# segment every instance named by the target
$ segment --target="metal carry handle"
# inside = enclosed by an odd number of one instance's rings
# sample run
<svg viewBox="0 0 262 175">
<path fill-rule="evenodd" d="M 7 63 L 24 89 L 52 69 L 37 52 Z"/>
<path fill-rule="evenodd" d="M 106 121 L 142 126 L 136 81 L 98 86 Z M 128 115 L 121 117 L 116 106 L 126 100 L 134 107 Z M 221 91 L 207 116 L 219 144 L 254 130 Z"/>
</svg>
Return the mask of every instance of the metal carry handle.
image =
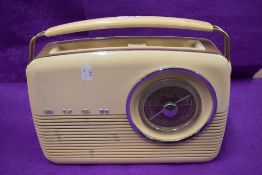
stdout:
<svg viewBox="0 0 262 175">
<path fill-rule="evenodd" d="M 224 54 L 226 58 L 230 61 L 230 40 L 228 34 L 219 27 L 203 21 L 189 19 L 169 17 L 147 16 L 122 16 L 120 17 L 113 17 L 93 19 L 76 22 L 69 23 L 52 27 L 44 31 L 39 33 L 30 40 L 29 49 L 29 53 L 28 64 L 32 61 L 35 56 L 35 46 L 37 39 L 44 36 L 46 37 L 50 37 L 67 34 L 86 31 L 98 30 L 102 29 L 125 28 L 168 28 L 190 30 L 201 31 L 208 32 L 217 31 L 223 34 L 224 38 Z"/>
</svg>

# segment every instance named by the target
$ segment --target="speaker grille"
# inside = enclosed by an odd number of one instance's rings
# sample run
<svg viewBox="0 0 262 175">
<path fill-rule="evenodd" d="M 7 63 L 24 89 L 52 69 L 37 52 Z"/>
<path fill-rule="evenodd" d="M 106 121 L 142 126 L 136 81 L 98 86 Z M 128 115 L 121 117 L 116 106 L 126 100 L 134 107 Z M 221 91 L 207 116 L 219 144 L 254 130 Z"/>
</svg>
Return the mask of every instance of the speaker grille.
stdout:
<svg viewBox="0 0 262 175">
<path fill-rule="evenodd" d="M 215 157 L 219 150 L 223 138 L 227 115 L 227 113 L 220 113 L 215 116 L 212 122 L 207 129 L 202 132 L 197 136 L 183 142 L 171 144 L 156 143 L 149 140 L 146 140 L 133 131 L 128 122 L 126 115 L 114 115 L 92 116 L 34 116 L 34 121 L 38 137 L 43 151 L 46 157 L 50 160 L 57 163 L 131 163 L 150 162 L 154 163 L 175 162 L 193 162 L 206 161 Z"/>
</svg>

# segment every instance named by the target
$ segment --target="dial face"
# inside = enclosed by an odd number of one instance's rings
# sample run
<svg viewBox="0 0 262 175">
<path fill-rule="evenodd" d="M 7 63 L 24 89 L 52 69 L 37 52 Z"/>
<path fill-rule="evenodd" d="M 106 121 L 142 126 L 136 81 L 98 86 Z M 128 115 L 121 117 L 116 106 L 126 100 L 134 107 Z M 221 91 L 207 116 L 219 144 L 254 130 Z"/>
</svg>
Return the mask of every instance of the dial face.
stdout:
<svg viewBox="0 0 262 175">
<path fill-rule="evenodd" d="M 146 88 L 145 89 L 141 98 L 139 106 L 139 111 L 142 121 L 148 126 L 157 130 L 164 131 L 173 131 L 181 129 L 189 125 L 192 121 L 196 119 L 201 109 L 201 101 L 199 95 L 193 86 L 186 82 L 182 80 L 176 79 L 165 79 L 153 83 Z"/>
</svg>

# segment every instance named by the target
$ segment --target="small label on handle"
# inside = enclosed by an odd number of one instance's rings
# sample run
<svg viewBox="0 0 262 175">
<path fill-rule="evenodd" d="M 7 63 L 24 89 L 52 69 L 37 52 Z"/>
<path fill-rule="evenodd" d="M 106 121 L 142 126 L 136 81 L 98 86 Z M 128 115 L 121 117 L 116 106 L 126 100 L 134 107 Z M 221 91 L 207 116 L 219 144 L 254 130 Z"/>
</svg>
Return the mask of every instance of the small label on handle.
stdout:
<svg viewBox="0 0 262 175">
<path fill-rule="evenodd" d="M 82 80 L 83 80 L 87 81 L 92 80 L 93 76 L 93 72 L 92 67 L 91 65 L 84 65 L 82 66 L 81 67 L 81 76 Z"/>
</svg>

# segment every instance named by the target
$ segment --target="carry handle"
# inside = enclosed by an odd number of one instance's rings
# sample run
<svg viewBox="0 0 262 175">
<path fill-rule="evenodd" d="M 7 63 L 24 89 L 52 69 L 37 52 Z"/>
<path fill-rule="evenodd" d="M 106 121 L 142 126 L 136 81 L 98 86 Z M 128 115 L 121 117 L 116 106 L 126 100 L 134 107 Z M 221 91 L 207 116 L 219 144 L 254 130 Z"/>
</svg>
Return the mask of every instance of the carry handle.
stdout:
<svg viewBox="0 0 262 175">
<path fill-rule="evenodd" d="M 213 27 L 210 23 L 196 20 L 180 18 L 168 17 L 146 16 L 125 16 L 121 17 L 114 17 L 102 18 L 87 20 L 76 22 L 60 25 L 47 29 L 44 33 L 45 36 L 48 37 L 79 32 L 97 30 L 103 29 L 124 28 L 149 28 L 147 27 L 154 28 L 169 28 L 178 29 L 191 30 L 211 32 L 213 31 Z"/>
<path fill-rule="evenodd" d="M 70 23 L 56 26 L 50 28 L 45 31 L 39 33 L 30 40 L 29 48 L 29 52 L 28 63 L 32 61 L 35 56 L 35 46 L 37 39 L 43 36 L 49 37 L 79 32 L 97 30 L 103 29 L 124 28 L 168 28 L 189 30 L 202 31 L 208 32 L 217 31 L 223 34 L 224 38 L 224 54 L 226 58 L 230 61 L 230 40 L 228 34 L 219 27 L 203 21 L 189 19 L 170 17 L 146 16 L 122 16 L 120 17 L 113 17 L 93 19 Z"/>
</svg>

